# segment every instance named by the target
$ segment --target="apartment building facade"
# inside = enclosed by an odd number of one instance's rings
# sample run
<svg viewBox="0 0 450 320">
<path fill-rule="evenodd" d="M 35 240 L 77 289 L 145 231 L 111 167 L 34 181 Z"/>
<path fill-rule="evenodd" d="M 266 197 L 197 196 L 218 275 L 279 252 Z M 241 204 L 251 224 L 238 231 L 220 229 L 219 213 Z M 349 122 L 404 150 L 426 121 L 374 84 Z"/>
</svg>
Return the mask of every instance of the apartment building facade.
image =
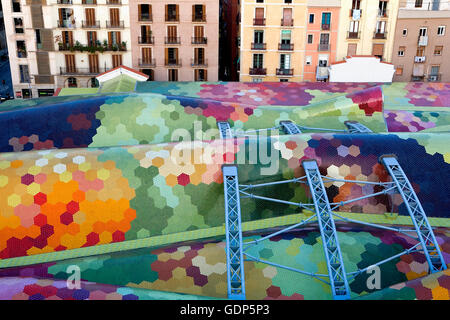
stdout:
<svg viewBox="0 0 450 320">
<path fill-rule="evenodd" d="M 341 0 L 308 0 L 307 5 L 306 41 L 304 73 L 303 81 L 327 81 L 329 76 L 328 71 L 328 66 L 336 61 L 336 54 L 339 22 L 340 4 Z"/>
<path fill-rule="evenodd" d="M 156 0 L 151 2 L 142 0 L 130 0 L 130 8 L 131 32 L 132 64 L 133 68 L 149 75 L 149 80 L 162 81 L 218 81 L 219 32 L 219 0 L 207 0 L 203 1 L 195 0 Z"/>
<path fill-rule="evenodd" d="M 267 81 L 278 81 L 282 82 L 295 81 L 303 81 L 305 53 L 305 45 L 307 5 L 307 0 L 241 0 L 240 58 L 240 81 L 256 82 Z"/>
<path fill-rule="evenodd" d="M 450 29 L 450 6 L 447 1 L 429 0 L 416 0 L 402 5 L 399 11 L 397 24 L 394 42 L 393 57 L 392 61 L 396 69 L 394 76 L 394 81 L 446 82 L 450 82 Z"/>
<path fill-rule="evenodd" d="M 89 87 L 98 85 L 95 79 L 95 75 L 122 64 L 131 66 L 131 57 L 129 23 L 128 0 L 2 0 L 5 11 L 5 24 L 8 41 L 12 79 L 16 97 L 23 98 L 41 97 L 52 94 L 57 87 Z"/>
<path fill-rule="evenodd" d="M 341 0 L 341 6 L 339 22 L 339 28 L 337 51 L 337 60 L 342 60 L 345 56 L 364 55 L 377 56 L 383 61 L 391 62 L 392 57 L 392 53 L 397 16 L 400 0 Z"/>
</svg>

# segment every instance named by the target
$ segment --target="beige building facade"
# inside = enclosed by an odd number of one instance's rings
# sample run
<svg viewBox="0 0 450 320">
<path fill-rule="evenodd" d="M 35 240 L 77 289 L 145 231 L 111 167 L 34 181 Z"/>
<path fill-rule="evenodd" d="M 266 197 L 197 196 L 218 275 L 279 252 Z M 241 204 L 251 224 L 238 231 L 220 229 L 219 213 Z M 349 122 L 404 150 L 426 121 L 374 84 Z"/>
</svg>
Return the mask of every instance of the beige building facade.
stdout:
<svg viewBox="0 0 450 320">
<path fill-rule="evenodd" d="M 307 0 L 241 0 L 240 58 L 240 81 L 252 82 L 269 81 L 303 81 L 305 53 L 305 44 L 307 9 Z"/>
<path fill-rule="evenodd" d="M 344 56 L 367 55 L 376 56 L 383 61 L 391 62 L 392 56 L 392 52 L 396 22 L 399 4 L 400 0 L 341 0 L 341 6 L 339 24 L 339 30 L 337 50 L 337 60 L 343 60 Z"/>
<path fill-rule="evenodd" d="M 450 82 L 450 33 L 448 28 L 450 27 L 450 8 L 447 2 L 425 1 L 419 1 L 400 8 L 398 18 L 394 42 L 393 57 L 392 61 L 396 69 L 394 77 L 394 81 L 403 81 Z"/>
</svg>

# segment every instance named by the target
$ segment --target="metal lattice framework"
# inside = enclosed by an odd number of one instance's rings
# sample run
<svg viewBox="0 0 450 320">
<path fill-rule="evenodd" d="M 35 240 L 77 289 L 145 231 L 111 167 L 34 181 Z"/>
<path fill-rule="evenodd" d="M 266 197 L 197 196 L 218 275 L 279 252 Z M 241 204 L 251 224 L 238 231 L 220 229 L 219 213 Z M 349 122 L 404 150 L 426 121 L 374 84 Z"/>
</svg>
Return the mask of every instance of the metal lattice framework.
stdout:
<svg viewBox="0 0 450 320">
<path fill-rule="evenodd" d="M 398 191 L 402 197 L 405 205 L 411 217 L 430 268 L 430 272 L 434 273 L 446 269 L 446 265 L 432 229 L 420 202 L 409 181 L 398 162 L 395 156 L 382 156 L 381 160 L 387 170 L 395 183 Z"/>
<path fill-rule="evenodd" d="M 318 219 L 318 223 L 322 239 L 329 276 L 333 297 L 337 300 L 350 299 L 350 291 L 342 258 L 340 247 L 332 214 L 331 209 L 319 169 L 315 160 L 309 160 L 302 163 L 305 171 Z"/>
<path fill-rule="evenodd" d="M 225 207 L 226 245 L 227 267 L 228 298 L 237 300 L 241 300 L 245 299 L 245 289 L 244 270 L 243 259 L 242 242 L 241 219 L 239 189 L 237 171 L 237 166 L 223 166 L 222 168 L 224 183 Z"/>
<path fill-rule="evenodd" d="M 383 156 L 382 161 L 393 178 L 392 182 L 377 182 L 341 179 L 321 175 L 315 160 L 305 160 L 302 164 L 306 174 L 302 177 L 252 185 L 238 185 L 237 166 L 223 166 L 225 198 L 228 280 L 228 294 L 231 299 L 245 299 L 243 260 L 259 262 L 312 277 L 331 286 L 333 298 L 339 300 L 350 298 L 349 281 L 372 268 L 414 252 L 424 252 L 430 266 L 430 273 L 446 269 L 445 263 L 434 235 L 419 201 L 403 171 L 394 156 Z M 358 270 L 346 273 L 336 230 L 335 221 L 349 222 L 400 233 L 418 242 L 418 243 L 397 254 Z M 262 242 L 287 231 L 317 222 L 320 230 L 328 270 L 328 274 L 313 273 L 259 258 L 248 253 L 249 249 Z M 295 206 L 302 210 L 315 211 L 313 215 L 297 223 L 260 238 L 242 243 L 242 236 L 240 214 L 240 198 L 248 198 Z M 413 220 L 415 229 L 370 223 L 344 217 L 334 210 L 349 203 L 380 195 L 389 195 L 396 191 L 401 194 Z M 299 183 L 308 185 L 311 192 L 313 203 L 306 203 L 296 202 L 262 196 L 252 193 L 257 189 L 287 183 Z M 333 183 L 339 182 L 378 186 L 383 188 L 383 190 L 348 200 L 339 202 L 330 203 L 323 183 Z"/>
<path fill-rule="evenodd" d="M 347 127 L 349 132 L 352 133 L 371 133 L 374 132 L 362 124 L 356 121 L 345 121 L 344 123 Z"/>
<path fill-rule="evenodd" d="M 220 121 L 222 122 L 217 122 L 218 130 L 219 128 L 220 138 L 223 139 L 232 138 L 233 136 L 230 125 L 229 123 L 225 121 Z"/>
<path fill-rule="evenodd" d="M 280 121 L 280 124 L 283 131 L 287 134 L 297 134 L 301 133 L 301 131 L 299 127 L 296 124 L 291 121 Z"/>
</svg>

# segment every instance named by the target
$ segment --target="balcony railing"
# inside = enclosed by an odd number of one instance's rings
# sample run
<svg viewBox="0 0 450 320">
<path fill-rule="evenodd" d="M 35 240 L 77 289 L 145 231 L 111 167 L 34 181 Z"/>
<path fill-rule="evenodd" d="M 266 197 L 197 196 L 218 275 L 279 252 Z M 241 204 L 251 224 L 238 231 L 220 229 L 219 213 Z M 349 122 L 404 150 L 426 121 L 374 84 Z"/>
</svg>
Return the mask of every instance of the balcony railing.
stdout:
<svg viewBox="0 0 450 320">
<path fill-rule="evenodd" d="M 208 65 L 208 63 L 207 59 L 191 59 L 191 66 L 194 67 L 207 67 Z"/>
<path fill-rule="evenodd" d="M 123 29 L 124 27 L 124 21 L 122 20 L 118 21 L 106 21 L 106 28 L 119 28 Z"/>
<path fill-rule="evenodd" d="M 97 4 L 96 0 L 82 0 L 82 4 L 85 5 L 93 5 Z"/>
<path fill-rule="evenodd" d="M 378 15 L 376 15 L 380 18 L 386 18 L 388 17 L 388 13 L 389 13 L 387 9 L 381 10 L 382 9 L 378 9 Z"/>
<path fill-rule="evenodd" d="M 138 18 L 139 21 L 152 21 L 152 14 L 148 13 L 141 13 L 141 14 Z"/>
<path fill-rule="evenodd" d="M 381 32 L 377 31 L 374 32 L 374 37 L 372 38 L 377 39 L 386 39 L 387 37 L 387 32 L 385 31 Z"/>
<path fill-rule="evenodd" d="M 121 0 L 106 0 L 106 4 L 109 5 L 120 5 L 122 4 Z"/>
<path fill-rule="evenodd" d="M 67 4 L 68 5 L 72 5 L 72 0 L 57 0 L 57 4 L 63 5 Z"/>
<path fill-rule="evenodd" d="M 265 24 L 265 18 L 254 18 L 253 21 L 253 25 L 258 26 L 264 26 Z"/>
<path fill-rule="evenodd" d="M 60 67 L 60 75 L 94 75 L 105 72 L 107 70 L 104 68 L 99 68 L 101 67 L 93 68 L 84 68 L 68 67 L 70 68 L 64 67 Z"/>
<path fill-rule="evenodd" d="M 27 58 L 27 51 L 25 50 L 18 50 L 17 53 L 17 57 L 20 58 Z"/>
<path fill-rule="evenodd" d="M 192 22 L 206 22 L 206 14 L 193 14 L 192 17 Z"/>
<path fill-rule="evenodd" d="M 140 67 L 155 67 L 156 65 L 155 59 L 139 59 L 139 61 L 138 62 Z"/>
<path fill-rule="evenodd" d="M 251 49 L 254 50 L 266 50 L 266 43 L 252 43 L 251 45 Z"/>
<path fill-rule="evenodd" d="M 349 16 L 352 17 L 353 17 L 353 10 L 359 10 L 360 12 L 360 17 L 362 17 L 362 13 L 363 11 L 359 9 L 350 9 L 350 13 Z"/>
<path fill-rule="evenodd" d="M 441 81 L 441 75 L 440 73 L 438 74 L 430 74 L 427 79 L 430 82 L 437 82 Z"/>
<path fill-rule="evenodd" d="M 330 44 L 328 43 L 320 43 L 318 46 L 318 51 L 330 51 Z"/>
<path fill-rule="evenodd" d="M 424 63 L 426 59 L 426 56 L 415 56 L 414 58 L 414 62 L 417 63 Z"/>
<path fill-rule="evenodd" d="M 83 44 L 63 43 L 59 43 L 58 46 L 58 50 L 61 51 L 90 51 L 92 48 L 95 51 L 103 52 L 104 51 L 126 51 L 126 45 L 122 44 L 102 44 L 99 42 L 96 44 L 89 44 L 85 45 Z"/>
<path fill-rule="evenodd" d="M 154 44 L 154 37 L 152 36 L 139 36 L 138 39 L 138 43 L 141 44 Z"/>
<path fill-rule="evenodd" d="M 82 21 L 82 28 L 100 28 L 100 21 Z"/>
<path fill-rule="evenodd" d="M 192 39 L 191 43 L 194 44 L 207 44 L 207 38 L 205 37 L 192 37 Z"/>
<path fill-rule="evenodd" d="M 347 39 L 359 39 L 360 37 L 360 31 L 355 32 L 349 31 L 347 33 Z"/>
<path fill-rule="evenodd" d="M 180 44 L 180 37 L 165 37 L 165 44 Z"/>
<path fill-rule="evenodd" d="M 279 76 L 292 76 L 293 74 L 293 69 L 277 68 L 276 71 L 276 75 Z"/>
<path fill-rule="evenodd" d="M 294 44 L 290 43 L 279 43 L 278 48 L 278 50 L 287 51 L 292 51 L 294 48 Z"/>
<path fill-rule="evenodd" d="M 178 13 L 172 13 L 174 14 L 169 14 L 165 15 L 165 21 L 168 22 L 177 22 L 179 21 L 179 17 Z"/>
<path fill-rule="evenodd" d="M 165 66 L 174 67 L 181 67 L 182 65 L 181 60 L 179 59 L 166 59 L 165 62 Z"/>
<path fill-rule="evenodd" d="M 321 24 L 321 30 L 326 31 L 330 30 L 331 29 L 331 25 L 329 24 Z"/>
<path fill-rule="evenodd" d="M 266 68 L 249 68 L 249 74 L 252 75 L 266 75 L 267 73 L 267 72 Z"/>
<path fill-rule="evenodd" d="M 292 19 L 281 19 L 281 26 L 293 26 L 294 22 L 294 20 Z"/>
<path fill-rule="evenodd" d="M 58 28 L 76 28 L 76 23 L 75 21 L 65 20 L 58 20 L 57 23 Z"/>
</svg>

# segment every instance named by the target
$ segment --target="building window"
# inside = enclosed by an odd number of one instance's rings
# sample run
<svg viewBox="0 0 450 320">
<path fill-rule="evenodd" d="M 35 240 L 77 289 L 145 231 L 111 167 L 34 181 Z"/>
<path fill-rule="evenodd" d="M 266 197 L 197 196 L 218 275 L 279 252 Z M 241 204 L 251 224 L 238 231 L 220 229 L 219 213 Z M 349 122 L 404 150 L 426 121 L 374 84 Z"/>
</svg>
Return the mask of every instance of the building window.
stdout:
<svg viewBox="0 0 450 320">
<path fill-rule="evenodd" d="M 72 87 L 76 88 L 77 86 L 77 79 L 73 77 L 71 77 L 67 79 L 67 83 L 69 88 L 73 88 Z"/>
<path fill-rule="evenodd" d="M 439 26 L 437 31 L 437 35 L 441 36 L 445 35 L 445 26 Z"/>
<path fill-rule="evenodd" d="M 25 41 L 21 40 L 20 41 L 16 41 L 17 51 L 17 57 L 20 58 L 26 58 L 27 56 L 27 52 L 26 48 Z"/>
<path fill-rule="evenodd" d="M 292 0 L 284 0 L 284 4 L 285 3 L 289 4 L 292 3 Z"/>
<path fill-rule="evenodd" d="M 431 75 L 438 75 L 439 73 L 440 66 L 431 66 L 430 76 Z"/>
<path fill-rule="evenodd" d="M 179 21 L 178 5 L 174 4 L 167 4 L 165 8 L 166 8 L 166 18 L 165 20 L 170 22 L 171 21 Z"/>
<path fill-rule="evenodd" d="M 401 46 L 400 48 L 399 46 L 398 55 L 399 56 L 401 57 L 404 56 L 404 52 L 406 48 L 404 46 Z"/>
<path fill-rule="evenodd" d="M 28 65 L 19 65 L 20 78 L 20 82 L 23 83 L 31 83 L 30 78 Z"/>
<path fill-rule="evenodd" d="M 258 69 L 262 69 L 263 67 L 263 54 L 253 54 L 253 68 Z"/>
<path fill-rule="evenodd" d="M 395 75 L 400 76 L 403 74 L 403 66 L 399 66 L 396 68 Z"/>
<path fill-rule="evenodd" d="M 314 23 L 314 14 L 310 14 L 309 17 L 309 22 L 310 24 Z"/>
<path fill-rule="evenodd" d="M 421 8 L 423 4 L 423 0 L 415 0 L 415 7 L 417 8 Z"/>
<path fill-rule="evenodd" d="M 21 12 L 20 0 L 12 0 L 12 6 L 13 12 Z"/>
<path fill-rule="evenodd" d="M 176 69 L 168 69 L 168 81 L 178 81 L 178 70 Z"/>
<path fill-rule="evenodd" d="M 313 42 L 313 35 L 312 34 L 308 34 L 308 41 L 307 39 L 308 43 L 308 44 L 312 44 Z"/>
<path fill-rule="evenodd" d="M 402 36 L 407 36 L 408 30 L 409 29 L 403 29 L 402 32 Z"/>
<path fill-rule="evenodd" d="M 256 0 L 256 3 L 264 3 L 264 0 Z"/>
<path fill-rule="evenodd" d="M 438 56 L 442 55 L 443 46 L 436 46 L 434 50 L 434 55 L 438 55 Z"/>
<path fill-rule="evenodd" d="M 311 65 L 312 63 L 312 57 L 310 56 L 306 56 L 306 65 Z"/>
<path fill-rule="evenodd" d="M 192 6 L 192 22 L 205 22 L 206 20 L 205 9 L 205 5 L 197 4 L 196 4 Z"/>
<path fill-rule="evenodd" d="M 148 81 L 154 81 L 154 71 L 151 69 L 140 69 L 140 73 L 141 72 L 149 76 L 147 80 Z"/>
<path fill-rule="evenodd" d="M 99 87 L 99 83 L 97 79 L 96 78 L 92 78 L 90 79 L 89 80 L 89 85 L 92 89 L 93 88 Z"/>
<path fill-rule="evenodd" d="M 113 68 L 118 67 L 122 65 L 122 55 L 118 54 L 120 55 L 112 55 L 112 64 Z"/>
<path fill-rule="evenodd" d="M 14 18 L 15 33 L 20 33 L 20 34 L 24 33 L 23 24 L 23 19 L 21 18 Z"/>
<path fill-rule="evenodd" d="M 280 82 L 289 82 L 289 79 L 280 79 Z"/>
<path fill-rule="evenodd" d="M 205 69 L 197 69 L 195 70 L 194 71 L 194 80 L 197 81 L 207 81 L 207 70 Z"/>
<path fill-rule="evenodd" d="M 427 36 L 427 28 L 425 27 L 423 27 L 419 29 L 419 36 Z"/>
<path fill-rule="evenodd" d="M 138 20 L 141 21 L 152 21 L 152 6 L 148 4 L 139 4 L 138 7 Z"/>
<path fill-rule="evenodd" d="M 259 83 L 263 81 L 263 79 L 261 78 L 252 78 L 252 82 Z"/>
<path fill-rule="evenodd" d="M 331 17 L 331 13 L 327 12 L 323 12 L 322 15 L 321 29 L 324 30 L 330 30 Z"/>
<path fill-rule="evenodd" d="M 40 29 L 35 29 L 36 43 L 36 45 L 37 49 L 42 49 L 42 42 Z"/>
</svg>

